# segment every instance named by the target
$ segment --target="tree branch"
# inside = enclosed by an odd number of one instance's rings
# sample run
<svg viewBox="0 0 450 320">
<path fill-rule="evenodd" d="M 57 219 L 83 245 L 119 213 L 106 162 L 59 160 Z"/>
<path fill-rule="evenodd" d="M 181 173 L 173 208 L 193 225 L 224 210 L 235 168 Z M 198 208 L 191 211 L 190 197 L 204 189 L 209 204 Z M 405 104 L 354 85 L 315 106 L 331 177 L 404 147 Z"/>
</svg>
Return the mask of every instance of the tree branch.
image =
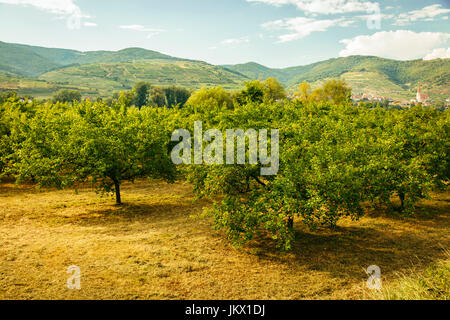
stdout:
<svg viewBox="0 0 450 320">
<path fill-rule="evenodd" d="M 256 181 L 257 182 L 261 185 L 265 187 L 268 186 L 263 182 L 256 176 L 252 175 L 252 176 Z"/>
</svg>

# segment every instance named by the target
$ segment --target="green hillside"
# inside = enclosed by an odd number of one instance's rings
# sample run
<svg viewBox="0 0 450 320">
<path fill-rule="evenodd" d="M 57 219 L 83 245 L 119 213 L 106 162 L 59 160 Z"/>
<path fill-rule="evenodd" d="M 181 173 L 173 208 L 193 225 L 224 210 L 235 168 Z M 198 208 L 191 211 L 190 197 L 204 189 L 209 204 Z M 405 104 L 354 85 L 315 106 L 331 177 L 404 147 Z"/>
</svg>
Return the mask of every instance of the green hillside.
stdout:
<svg viewBox="0 0 450 320">
<path fill-rule="evenodd" d="M 173 59 L 178 60 L 178 59 L 155 51 L 138 48 L 128 48 L 116 52 L 112 51 L 95 51 L 83 52 L 71 50 L 59 49 L 53 49 L 38 47 L 33 47 L 23 46 L 26 48 L 49 60 L 64 66 L 78 64 L 83 65 L 110 62 L 132 62 L 133 60 L 152 59 Z"/>
<path fill-rule="evenodd" d="M 13 44 L 0 42 L 0 71 L 7 72 L 23 76 L 30 76 L 35 77 L 52 70 L 62 68 L 73 65 L 81 65 L 102 63 L 115 62 L 131 62 L 135 60 L 165 59 L 172 60 L 185 60 L 172 57 L 155 51 L 138 48 L 129 48 L 118 51 L 95 51 L 83 52 L 72 50 L 31 46 L 20 44 Z"/>
<path fill-rule="evenodd" d="M 55 85 L 69 85 L 82 88 L 84 91 L 92 88 L 90 94 L 92 94 L 104 96 L 116 91 L 131 89 L 137 81 L 148 81 L 155 85 L 170 85 L 174 84 L 194 89 L 204 87 L 222 86 L 228 89 L 235 89 L 241 87 L 244 81 L 249 79 L 228 70 L 202 62 L 168 59 L 153 59 L 151 60 L 137 60 L 132 62 L 118 63 L 104 63 L 69 67 L 57 70 L 41 75 L 39 79 Z"/>
<path fill-rule="evenodd" d="M 23 76 L 35 76 L 51 70 L 60 66 L 60 65 L 49 60 L 26 48 L 22 48 L 15 45 L 2 42 L 0 42 L 0 71 L 8 72 Z"/>
<path fill-rule="evenodd" d="M 286 76 L 282 69 L 272 69 L 254 62 L 249 62 L 249 63 L 233 65 L 223 65 L 223 67 L 229 70 L 234 71 L 246 76 L 251 79 L 255 79 L 264 80 L 270 77 L 274 77 L 284 83 L 287 81 Z"/>
<path fill-rule="evenodd" d="M 279 69 L 269 68 L 253 62 L 235 65 L 215 66 L 202 62 L 173 57 L 155 51 L 138 48 L 130 48 L 118 51 L 98 51 L 82 52 L 74 50 L 48 48 L 0 42 L 0 89 L 16 90 L 20 93 L 34 95 L 38 97 L 47 97 L 60 88 L 72 88 L 80 90 L 84 95 L 97 96 L 105 96 L 121 90 L 127 90 L 133 87 L 137 81 L 148 81 L 156 85 L 180 85 L 195 89 L 201 87 L 222 86 L 228 89 L 235 89 L 240 87 L 244 81 L 274 77 L 278 79 L 287 87 L 289 92 L 294 92 L 301 81 L 307 81 L 314 87 L 321 85 L 326 80 L 339 78 L 345 80 L 352 88 L 353 92 L 363 92 L 403 100 L 413 99 L 418 86 L 434 100 L 450 98 L 450 59 L 426 61 L 421 60 L 409 61 L 399 61 L 367 56 L 354 56 L 332 59 L 308 65 Z"/>
<path fill-rule="evenodd" d="M 202 87 L 222 86 L 228 89 L 235 89 L 240 87 L 248 78 L 238 72 L 211 65 L 204 62 L 172 57 L 155 51 L 138 48 L 129 48 L 118 51 L 98 51 L 82 52 L 74 50 L 48 48 L 0 42 L 0 89 L 7 90 L 15 90 L 22 94 L 27 94 L 45 98 L 50 96 L 56 91 L 62 88 L 68 88 L 80 90 L 86 96 L 107 96 L 118 91 L 131 89 L 139 81 L 148 81 L 156 85 L 170 85 L 175 84 L 195 89 Z"/>
<path fill-rule="evenodd" d="M 312 83 L 313 87 L 321 85 L 325 80 L 340 78 L 348 82 L 354 92 L 362 92 L 378 94 L 400 99 L 410 99 L 414 97 L 418 85 L 434 99 L 450 97 L 450 59 L 426 61 L 421 60 L 407 61 L 398 61 L 375 57 L 359 56 L 351 56 L 343 58 L 332 59 L 304 66 L 281 69 L 272 69 L 251 63 L 225 67 L 231 70 L 237 71 L 252 78 L 263 79 L 270 77 L 276 77 L 286 85 L 292 92 L 303 80 Z"/>
<path fill-rule="evenodd" d="M 47 98 L 51 97 L 54 93 L 61 89 L 71 89 L 80 90 L 85 95 L 92 95 L 96 92 L 88 88 L 82 88 L 75 86 L 69 84 L 69 85 L 49 83 L 44 80 L 40 80 L 35 78 L 30 78 L 17 76 L 17 75 L 0 71 L 0 90 L 10 90 L 15 91 L 22 95 L 27 95 L 40 98 Z"/>
</svg>

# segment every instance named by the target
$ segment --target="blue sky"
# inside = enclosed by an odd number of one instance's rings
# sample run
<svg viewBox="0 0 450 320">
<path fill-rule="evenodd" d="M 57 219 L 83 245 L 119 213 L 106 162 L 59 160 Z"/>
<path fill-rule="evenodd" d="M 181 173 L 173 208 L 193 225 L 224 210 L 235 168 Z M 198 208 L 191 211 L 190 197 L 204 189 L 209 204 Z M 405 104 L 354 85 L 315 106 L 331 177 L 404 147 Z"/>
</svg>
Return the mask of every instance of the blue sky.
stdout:
<svg viewBox="0 0 450 320">
<path fill-rule="evenodd" d="M 330 58 L 355 54 L 374 55 L 404 60 L 425 58 L 429 59 L 450 57 L 450 0 L 392 0 L 388 1 L 362 0 L 163 0 L 0 0 L 0 41 L 82 50 L 118 50 L 129 47 L 141 47 L 180 57 L 202 60 L 214 64 L 233 64 L 253 61 L 272 67 L 281 67 L 302 65 Z"/>
</svg>

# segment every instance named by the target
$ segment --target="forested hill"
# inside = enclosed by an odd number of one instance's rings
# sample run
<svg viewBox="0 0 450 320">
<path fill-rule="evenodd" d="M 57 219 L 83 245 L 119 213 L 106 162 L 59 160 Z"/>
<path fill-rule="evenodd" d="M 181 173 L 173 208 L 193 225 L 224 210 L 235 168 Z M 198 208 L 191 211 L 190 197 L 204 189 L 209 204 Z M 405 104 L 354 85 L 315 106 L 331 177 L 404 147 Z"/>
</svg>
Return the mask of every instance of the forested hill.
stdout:
<svg viewBox="0 0 450 320">
<path fill-rule="evenodd" d="M 239 88 L 244 82 L 250 80 L 246 76 L 219 66 L 215 66 L 202 61 L 198 61 L 174 57 L 154 51 L 140 48 L 129 48 L 118 51 L 94 51 L 84 52 L 73 50 L 48 48 L 0 42 L 0 89 L 15 90 L 21 93 L 41 97 L 51 96 L 54 92 L 62 88 L 79 89 L 84 95 L 95 96 L 108 96 L 114 92 L 131 89 L 139 81 L 148 81 L 156 85 L 179 85 L 194 89 L 205 87 L 221 86 L 227 89 Z"/>
<path fill-rule="evenodd" d="M 28 94 L 40 96 L 48 96 L 58 89 L 66 87 L 78 89 L 86 95 L 96 95 L 105 96 L 117 91 L 130 89 L 138 81 L 149 81 L 156 85 L 180 85 L 195 89 L 202 87 L 222 86 L 228 89 L 239 89 L 245 81 L 274 77 L 280 80 L 292 93 L 300 83 L 306 81 L 311 83 L 313 87 L 321 85 L 327 79 L 340 78 L 344 80 L 352 87 L 353 92 L 362 92 L 391 97 L 397 99 L 413 99 L 419 85 L 432 98 L 448 98 L 450 94 L 450 59 L 426 61 L 421 60 L 407 61 L 399 61 L 367 56 L 353 56 L 327 60 L 308 65 L 279 69 L 269 68 L 253 62 L 235 65 L 216 66 L 203 62 L 174 57 L 154 51 L 140 48 L 129 48 L 118 51 L 94 51 L 84 52 L 73 50 L 49 48 L 0 42 L 0 89 L 13 90 Z"/>
<path fill-rule="evenodd" d="M 122 63 L 131 62 L 135 60 L 166 59 L 173 60 L 182 60 L 154 51 L 138 48 L 129 48 L 118 51 L 96 51 L 82 52 L 74 50 L 50 48 L 0 42 L 0 70 L 4 70 L 8 71 L 15 70 L 21 75 L 32 76 L 38 76 L 49 71 L 63 67 L 73 65 L 80 65 L 104 63 Z"/>
<path fill-rule="evenodd" d="M 450 97 L 450 59 L 425 61 L 423 60 L 399 61 L 369 56 L 351 56 L 349 57 L 332 59 L 304 66 L 281 69 L 272 69 L 252 62 L 244 64 L 223 66 L 255 79 L 264 79 L 268 77 L 276 77 L 288 87 L 293 87 L 304 81 L 319 85 L 326 79 L 341 78 L 347 81 L 352 86 L 353 91 L 383 93 L 397 95 L 416 91 L 418 86 L 432 94 Z"/>
</svg>

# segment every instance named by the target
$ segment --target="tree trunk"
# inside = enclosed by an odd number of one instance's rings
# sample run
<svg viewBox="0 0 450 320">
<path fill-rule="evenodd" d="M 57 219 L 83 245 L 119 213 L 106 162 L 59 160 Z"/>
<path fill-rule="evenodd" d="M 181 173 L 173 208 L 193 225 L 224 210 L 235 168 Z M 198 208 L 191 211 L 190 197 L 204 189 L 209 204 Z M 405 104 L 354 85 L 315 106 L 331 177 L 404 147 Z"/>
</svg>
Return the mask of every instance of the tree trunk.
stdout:
<svg viewBox="0 0 450 320">
<path fill-rule="evenodd" d="M 288 221 L 288 227 L 289 229 L 293 229 L 294 225 L 294 218 L 292 217 L 290 217 Z"/>
<path fill-rule="evenodd" d="M 404 210 L 405 206 L 405 193 L 403 192 L 399 192 L 399 197 L 401 202 L 400 211 L 402 212 Z"/>
<path fill-rule="evenodd" d="M 117 205 L 121 205 L 122 204 L 121 200 L 120 189 L 120 185 L 118 181 L 114 181 L 116 197 L 116 203 Z"/>
</svg>

